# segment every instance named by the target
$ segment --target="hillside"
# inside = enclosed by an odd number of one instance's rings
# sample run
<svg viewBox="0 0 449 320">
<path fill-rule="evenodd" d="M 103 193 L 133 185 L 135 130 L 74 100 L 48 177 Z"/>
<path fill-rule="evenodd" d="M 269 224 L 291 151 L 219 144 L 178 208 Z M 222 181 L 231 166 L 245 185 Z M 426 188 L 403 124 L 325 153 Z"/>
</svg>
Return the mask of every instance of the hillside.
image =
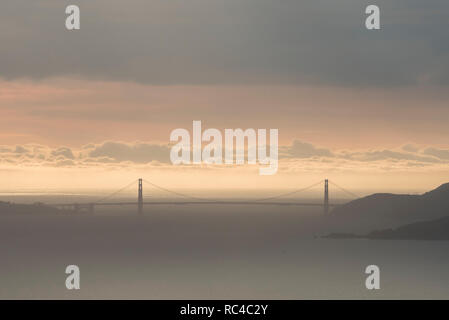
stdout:
<svg viewBox="0 0 449 320">
<path fill-rule="evenodd" d="M 419 195 L 389 194 L 385 193 L 372 195 L 358 199 L 337 207 L 332 211 L 330 216 L 331 220 L 338 221 L 348 224 L 369 227 L 373 230 L 380 227 L 394 227 L 409 223 L 436 219 L 445 216 L 449 215 L 449 183 L 447 183 L 429 192 Z"/>
<path fill-rule="evenodd" d="M 339 239 L 371 239 L 394 240 L 449 240 L 449 216 L 441 218 L 435 220 L 412 223 L 393 229 L 376 230 L 364 235 L 349 233 L 332 233 L 322 237 L 324 238 Z"/>
<path fill-rule="evenodd" d="M 389 229 L 371 232 L 365 237 L 372 239 L 398 239 L 421 240 L 449 240 L 449 216 L 438 219 L 429 221 L 421 222 L 414 223 L 402 226 L 395 229 Z"/>
</svg>

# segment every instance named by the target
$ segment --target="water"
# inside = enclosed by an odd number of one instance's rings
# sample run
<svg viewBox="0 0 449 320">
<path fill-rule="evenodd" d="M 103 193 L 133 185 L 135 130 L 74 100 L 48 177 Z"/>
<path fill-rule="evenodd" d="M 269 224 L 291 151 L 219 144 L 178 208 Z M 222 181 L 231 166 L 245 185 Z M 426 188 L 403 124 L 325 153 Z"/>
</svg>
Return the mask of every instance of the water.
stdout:
<svg viewBox="0 0 449 320">
<path fill-rule="evenodd" d="M 449 299 L 449 242 L 437 241 L 334 240 L 316 237 L 331 232 L 332 228 L 321 215 L 321 208 L 310 208 L 263 206 L 153 206 L 145 208 L 145 217 L 136 217 L 136 207 L 102 208 L 93 216 L 0 216 L 0 299 L 48 299 L 52 298 L 87 299 L 91 298 L 158 299 L 363 299 L 429 298 Z M 369 291 L 365 289 L 365 267 L 370 264 L 379 265 L 381 272 L 381 290 Z M 70 264 L 79 265 L 81 272 L 81 290 L 66 290 L 65 285 L 65 267 Z"/>
</svg>

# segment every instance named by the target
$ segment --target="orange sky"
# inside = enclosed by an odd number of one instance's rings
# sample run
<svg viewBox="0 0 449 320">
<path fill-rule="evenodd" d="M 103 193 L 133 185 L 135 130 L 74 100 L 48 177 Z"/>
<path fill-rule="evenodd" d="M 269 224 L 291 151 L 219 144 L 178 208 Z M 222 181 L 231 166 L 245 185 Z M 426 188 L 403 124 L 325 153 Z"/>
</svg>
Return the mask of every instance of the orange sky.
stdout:
<svg viewBox="0 0 449 320">
<path fill-rule="evenodd" d="M 449 129 L 445 121 L 449 116 L 449 110 L 446 105 L 449 94 L 445 88 L 419 87 L 388 89 L 365 89 L 333 87 L 287 86 L 161 86 L 145 85 L 128 82 L 101 82 L 81 80 L 55 79 L 40 82 L 24 81 L 0 81 L 0 120 L 0 144 L 40 143 L 52 146 L 65 145 L 78 147 L 90 143 L 98 143 L 108 140 L 133 141 L 138 140 L 167 143 L 171 130 L 181 127 L 191 130 L 192 120 L 202 120 L 204 128 L 278 128 L 280 132 L 280 144 L 288 144 L 295 139 L 333 148 L 392 147 L 412 142 L 427 145 L 446 146 Z"/>
<path fill-rule="evenodd" d="M 285 1 L 257 0 L 231 1 L 101 0 L 80 2 L 81 30 L 67 30 L 65 26 L 65 1 L 3 1 L 0 5 L 0 44 L 0 78 L 0 189 L 85 187 L 108 188 L 120 187 L 128 177 L 152 177 L 162 185 L 180 188 L 298 188 L 327 177 L 347 187 L 387 190 L 425 190 L 449 180 L 449 107 L 449 54 L 448 1 L 428 0 L 424 8 L 420 1 L 408 1 L 406 8 L 400 1 L 376 0 L 382 11 L 380 30 L 367 30 L 364 23 L 366 4 L 356 0 L 347 0 L 344 5 L 336 1 Z M 276 175 L 261 178 L 256 167 L 173 167 L 168 158 L 170 132 L 177 128 L 191 129 L 193 120 L 201 120 L 203 128 L 230 129 L 279 129 L 279 169 Z"/>
<path fill-rule="evenodd" d="M 162 184 L 183 188 L 286 188 L 295 188 L 330 176 L 349 187 L 375 189 L 389 188 L 393 190 L 425 190 L 449 179 L 449 146 L 446 142 L 449 132 L 445 119 L 449 118 L 449 110 L 446 106 L 448 92 L 439 88 L 420 86 L 411 88 L 381 89 L 353 89 L 324 86 L 184 86 L 162 86 L 146 85 L 129 82 L 106 82 L 64 78 L 39 81 L 20 80 L 0 82 L 0 135 L 2 179 L 1 189 L 16 188 L 84 188 L 89 177 L 96 176 L 99 181 L 88 185 L 107 188 L 118 185 L 128 177 L 151 176 Z M 192 120 L 201 120 L 205 128 L 278 128 L 279 132 L 281 159 L 278 173 L 273 177 L 260 178 L 255 167 L 247 166 L 237 168 L 173 167 L 165 158 L 171 130 L 181 127 L 192 130 Z"/>
</svg>

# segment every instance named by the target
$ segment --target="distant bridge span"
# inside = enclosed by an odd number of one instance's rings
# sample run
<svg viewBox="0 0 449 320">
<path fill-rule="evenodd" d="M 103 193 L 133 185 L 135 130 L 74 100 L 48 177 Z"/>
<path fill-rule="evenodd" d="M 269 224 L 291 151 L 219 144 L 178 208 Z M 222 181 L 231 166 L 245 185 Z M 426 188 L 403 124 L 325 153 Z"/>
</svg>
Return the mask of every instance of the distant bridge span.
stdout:
<svg viewBox="0 0 449 320">
<path fill-rule="evenodd" d="M 287 206 L 314 206 L 323 207 L 324 214 L 328 214 L 330 207 L 338 206 L 338 204 L 333 204 L 329 203 L 329 179 L 324 180 L 324 199 L 323 203 L 309 202 L 277 202 L 269 201 L 288 195 L 290 195 L 305 191 L 322 183 L 323 181 L 318 182 L 305 188 L 300 189 L 271 197 L 252 200 L 244 200 L 240 201 L 236 200 L 217 200 L 195 197 L 172 191 L 159 186 L 151 182 L 142 179 L 138 179 L 138 194 L 137 201 L 119 202 L 106 202 L 108 199 L 132 185 L 130 184 L 119 190 L 95 202 L 85 203 L 61 203 L 51 204 L 52 206 L 64 209 L 69 209 L 77 212 L 85 212 L 93 214 L 96 206 L 120 206 L 137 205 L 138 209 L 138 214 L 143 214 L 143 206 L 150 205 L 264 205 Z M 157 188 L 167 192 L 190 199 L 192 200 L 180 201 L 143 201 L 143 181 L 144 181 Z M 356 195 L 340 187 L 334 183 L 331 183 L 354 197 L 358 197 Z M 134 184 L 136 180 L 131 183 Z"/>
</svg>

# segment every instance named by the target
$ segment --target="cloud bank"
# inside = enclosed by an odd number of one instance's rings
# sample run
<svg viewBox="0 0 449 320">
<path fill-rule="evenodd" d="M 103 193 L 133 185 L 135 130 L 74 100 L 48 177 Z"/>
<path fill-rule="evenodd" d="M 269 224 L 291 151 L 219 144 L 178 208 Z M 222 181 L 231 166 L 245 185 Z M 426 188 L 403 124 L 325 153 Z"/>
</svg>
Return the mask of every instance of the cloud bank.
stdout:
<svg viewBox="0 0 449 320">
<path fill-rule="evenodd" d="M 157 0 L 149 1 L 132 0 L 126 1 L 117 0 L 77 1 L 81 11 L 81 31 L 68 33 L 64 26 L 65 8 L 70 1 L 32 0 L 2 1 L 0 9 L 0 43 L 7 44 L 0 52 L 1 69 L 0 76 L 9 79 L 28 77 L 39 79 L 49 77 L 74 75 L 88 78 L 121 81 L 134 81 L 151 84 L 308 83 L 319 83 L 348 86 L 400 86 L 419 83 L 449 85 L 449 30 L 448 26 L 449 2 L 445 0 L 401 0 L 395 1 L 377 0 L 376 4 L 381 8 L 381 30 L 374 32 L 367 31 L 364 26 L 366 1 L 350 0 L 339 1 L 325 0 L 288 1 L 252 0 L 233 1 L 225 0 L 210 1 L 206 0 L 174 1 Z"/>
<path fill-rule="evenodd" d="M 170 146 L 147 142 L 135 142 L 131 143 L 116 141 L 108 141 L 98 144 L 89 144 L 77 149 L 63 146 L 54 148 L 36 144 L 30 144 L 11 146 L 4 145 L 0 147 L 0 165 L 21 167 L 26 166 L 38 166 L 76 168 L 97 167 L 111 168 L 164 167 L 168 169 L 176 169 L 169 160 Z M 332 150 L 328 148 L 314 145 L 303 141 L 296 140 L 287 146 L 281 146 L 279 152 L 281 171 L 298 170 L 349 170 L 356 168 L 362 168 L 388 171 L 395 170 L 408 170 L 421 167 L 427 170 L 433 167 L 438 169 L 445 168 L 449 165 L 449 149 L 438 148 L 429 146 L 404 145 L 395 149 L 339 150 Z M 198 168 L 194 165 L 184 165 L 182 169 Z M 213 166 L 218 170 L 228 166 Z"/>
</svg>

